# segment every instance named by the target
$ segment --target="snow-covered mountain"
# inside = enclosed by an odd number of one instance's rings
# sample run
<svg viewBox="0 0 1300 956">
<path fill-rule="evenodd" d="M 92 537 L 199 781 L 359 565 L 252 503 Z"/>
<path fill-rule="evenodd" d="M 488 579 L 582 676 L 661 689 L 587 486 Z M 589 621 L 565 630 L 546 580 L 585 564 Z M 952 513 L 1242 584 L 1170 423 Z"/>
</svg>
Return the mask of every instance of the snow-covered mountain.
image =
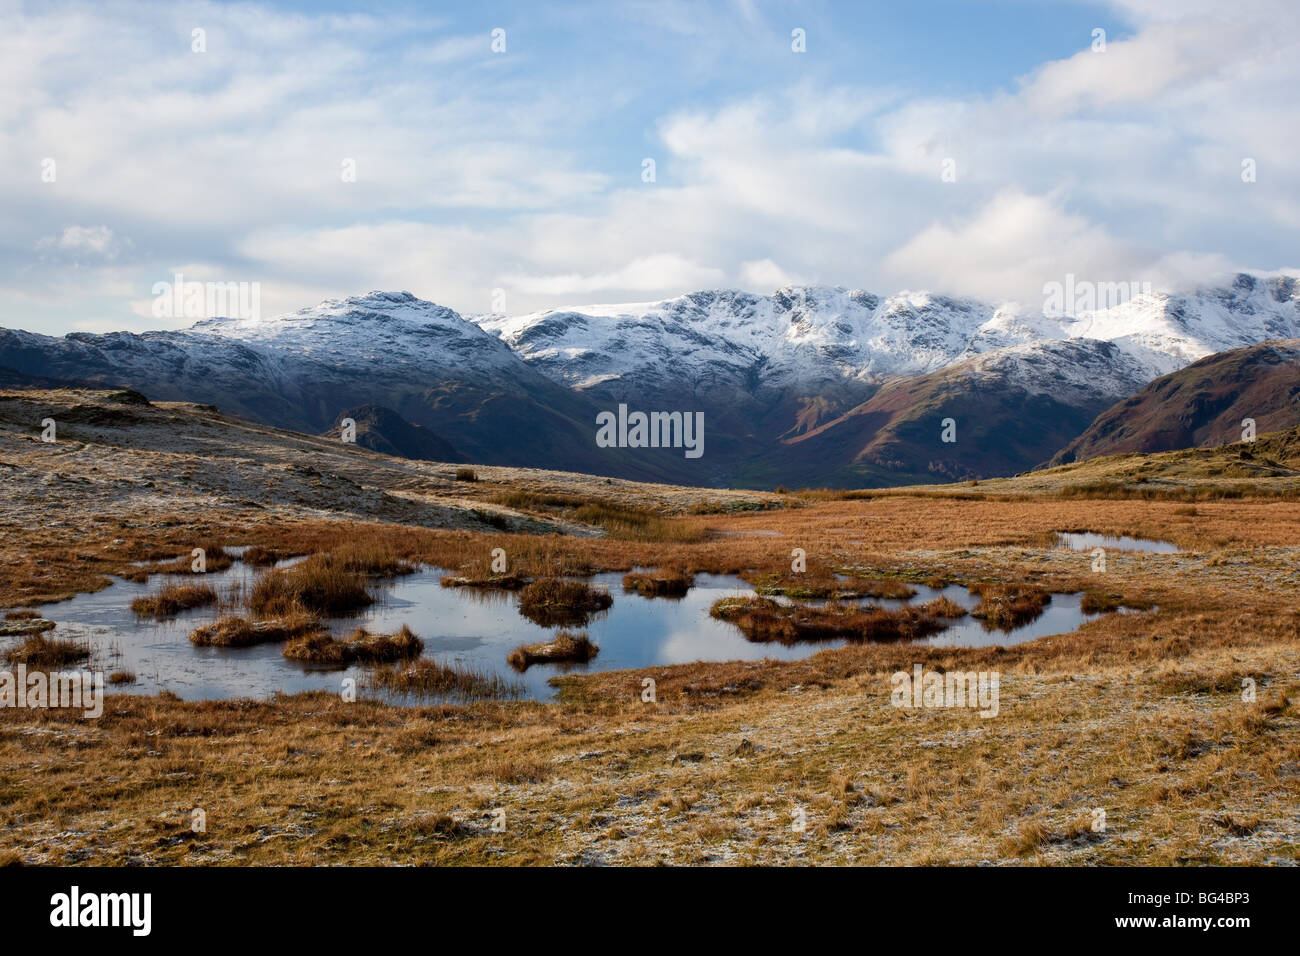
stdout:
<svg viewBox="0 0 1300 956">
<path fill-rule="evenodd" d="M 996 305 L 914 291 L 883 297 L 862 291 L 820 287 L 787 287 L 768 297 L 733 291 L 699 292 L 656 303 L 590 306 L 513 316 L 489 315 L 472 317 L 483 328 L 496 334 L 526 361 L 555 380 L 577 389 L 591 389 L 617 382 L 662 386 L 680 379 L 716 384 L 754 383 L 756 377 L 771 387 L 817 387 L 849 380 L 878 384 L 892 378 L 930 373 L 965 358 L 1002 349 L 1076 338 L 1113 342 L 1125 356 L 1124 388 L 1135 366 L 1145 382 L 1212 353 L 1300 333 L 1300 282 L 1287 276 L 1263 278 L 1242 274 L 1228 287 L 1203 289 L 1186 296 L 1144 293 L 1109 308 L 1055 318 L 1010 302 Z"/>
<path fill-rule="evenodd" d="M 500 465 L 553 457 L 580 469 L 636 469 L 621 453 L 596 455 L 590 436 L 592 414 L 586 401 L 527 365 L 499 339 L 453 312 L 405 293 L 379 292 L 329 301 L 291 314 L 257 319 L 209 318 L 185 330 L 143 333 L 73 334 L 58 338 L 0 329 L 0 365 L 29 376 L 76 382 L 133 387 L 156 399 L 197 401 L 274 425 L 316 433 L 329 429 L 342 409 L 378 405 L 446 440 L 475 461 Z"/>
<path fill-rule="evenodd" d="M 62 380 L 136 387 L 152 398 L 197 400 L 282 427 L 323 432 L 345 408 L 365 405 L 388 409 L 448 441 L 472 460 L 708 484 L 780 482 L 786 470 L 804 480 L 879 481 L 1024 469 L 1047 459 L 1105 408 L 1158 377 L 1212 353 L 1272 339 L 1300 337 L 1300 283 L 1292 277 L 1238 275 L 1232 283 L 1183 295 L 1144 293 L 1111 308 L 1058 317 L 1018 306 L 913 292 L 884 296 L 843 288 L 789 287 L 765 296 L 736 291 L 702 291 L 656 303 L 590 306 L 514 316 L 469 316 L 401 292 L 373 292 L 263 319 L 209 319 L 179 331 L 50 336 L 0 329 L 0 381 Z M 595 415 L 621 402 L 645 410 L 702 411 L 708 424 L 707 454 L 695 462 L 670 449 L 605 449 L 594 445 Z M 1010 451 L 997 457 L 960 446 L 933 447 L 938 433 L 930 417 L 1020 416 L 1010 423 L 1032 437 L 1011 441 L 1000 423 L 978 423 Z"/>
</svg>

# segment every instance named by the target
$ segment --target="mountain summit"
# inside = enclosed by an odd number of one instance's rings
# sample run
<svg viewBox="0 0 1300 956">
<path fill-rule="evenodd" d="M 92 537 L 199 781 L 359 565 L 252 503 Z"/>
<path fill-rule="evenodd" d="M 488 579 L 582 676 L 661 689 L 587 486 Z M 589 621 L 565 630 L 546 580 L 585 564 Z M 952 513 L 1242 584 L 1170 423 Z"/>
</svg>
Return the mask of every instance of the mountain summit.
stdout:
<svg viewBox="0 0 1300 956">
<path fill-rule="evenodd" d="M 1295 278 L 1240 275 L 1227 285 L 1180 295 L 1144 292 L 1109 308 L 1055 316 L 1017 306 L 917 292 L 888 295 L 831 287 L 786 287 L 766 296 L 731 290 L 702 291 L 654 303 L 588 306 L 513 316 L 469 316 L 403 292 L 371 292 L 264 319 L 210 318 L 178 331 L 47 336 L 0 329 L 0 376 L 10 384 L 55 380 L 134 387 L 155 399 L 200 401 L 269 424 L 317 433 L 330 429 L 345 409 L 376 405 L 440 437 L 474 462 L 562 469 L 699 485 L 874 484 L 1007 474 L 1047 461 L 1104 410 L 1158 378 L 1218 351 L 1300 336 L 1300 291 Z M 704 413 L 708 453 L 696 461 L 662 448 L 597 447 L 595 417 L 621 404 L 643 411 Z M 952 418 L 955 441 L 941 441 L 941 421 Z"/>
</svg>

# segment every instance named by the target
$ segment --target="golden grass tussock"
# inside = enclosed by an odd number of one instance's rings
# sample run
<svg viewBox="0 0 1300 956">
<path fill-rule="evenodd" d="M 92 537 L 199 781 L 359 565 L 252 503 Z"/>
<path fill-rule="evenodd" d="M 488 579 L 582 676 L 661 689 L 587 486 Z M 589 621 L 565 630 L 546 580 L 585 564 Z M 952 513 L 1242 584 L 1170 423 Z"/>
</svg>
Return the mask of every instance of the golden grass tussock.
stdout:
<svg viewBox="0 0 1300 956">
<path fill-rule="evenodd" d="M 216 603 L 219 597 L 214 589 L 206 585 L 168 585 L 155 594 L 141 597 L 132 601 L 131 610 L 139 616 L 166 617 L 173 616 L 183 611 Z"/>
<path fill-rule="evenodd" d="M 271 616 L 291 613 L 299 609 L 330 616 L 350 613 L 373 603 L 365 575 L 345 569 L 333 563 L 310 558 L 292 567 L 270 571 L 256 578 L 248 598 L 248 606 L 255 614 Z"/>
<path fill-rule="evenodd" d="M 513 699 L 523 695 L 522 687 L 494 674 L 481 672 L 461 666 L 446 664 L 427 658 L 420 658 L 405 664 L 378 668 L 364 680 L 368 688 L 401 695 L 424 697 L 447 696 L 464 700 L 483 699 Z"/>
<path fill-rule="evenodd" d="M 583 523 L 596 525 L 604 529 L 609 537 L 618 540 L 649 542 L 695 543 L 707 540 L 712 536 L 708 529 L 695 522 L 676 520 L 659 514 L 652 510 L 602 502 L 582 505 L 572 512 L 573 519 Z"/>
<path fill-rule="evenodd" d="M 640 594 L 646 597 L 684 597 L 694 584 L 694 575 L 675 569 L 657 569 L 652 571 L 642 572 L 629 572 L 622 577 L 623 591 Z"/>
<path fill-rule="evenodd" d="M 295 556 L 292 552 L 282 549 L 265 547 L 260 545 L 253 545 L 246 547 L 240 556 L 242 563 L 251 567 L 266 567 Z"/>
<path fill-rule="evenodd" d="M 967 615 L 967 610 L 959 604 L 946 596 L 941 596 L 925 603 L 920 606 L 925 612 L 939 618 L 948 619 L 958 619 Z"/>
<path fill-rule="evenodd" d="M 527 585 L 520 591 L 519 602 L 520 613 L 542 626 L 572 626 L 584 624 L 592 614 L 609 608 L 613 603 L 613 598 L 607 591 L 592 586 L 585 582 L 562 578 L 543 578 Z"/>
<path fill-rule="evenodd" d="M 225 616 L 212 623 L 197 627 L 190 635 L 190 641 L 199 646 L 230 647 L 246 647 L 264 643 L 278 642 L 319 630 L 319 621 L 315 616 L 300 611 L 278 618 L 254 621 L 238 616 Z"/>
<path fill-rule="evenodd" d="M 821 607 L 781 603 L 766 597 L 721 598 L 709 610 L 713 617 L 735 624 L 749 640 L 757 642 L 773 641 L 788 645 L 804 641 L 846 640 L 887 642 L 924 637 L 944 629 L 947 608 L 906 607 L 887 609 L 872 605 L 862 607 L 831 602 Z"/>
<path fill-rule="evenodd" d="M 39 633 L 28 637 L 19 645 L 6 651 L 3 656 L 5 662 L 12 665 L 22 664 L 37 667 L 62 667 L 87 660 L 91 654 L 90 648 L 84 643 L 69 639 L 51 638 Z"/>
<path fill-rule="evenodd" d="M 248 599 L 248 606 L 255 613 L 266 616 L 286 615 L 300 610 L 328 616 L 347 614 L 373 603 L 373 598 L 367 586 L 371 578 L 383 578 L 413 573 L 417 566 L 405 558 L 392 541 L 368 539 L 361 542 L 345 542 L 328 551 L 317 553 L 292 566 L 266 572 L 257 578 Z"/>
<path fill-rule="evenodd" d="M 560 631 L 551 640 L 532 644 L 521 645 L 513 650 L 507 659 L 511 666 L 521 672 L 534 664 L 547 663 L 584 663 L 594 658 L 599 650 L 585 632 Z"/>
<path fill-rule="evenodd" d="M 868 579 L 846 579 L 827 572 L 773 575 L 748 570 L 739 575 L 754 585 L 756 592 L 761 595 L 779 595 L 801 600 L 852 600 L 865 598 L 906 600 L 916 596 L 916 589 L 903 582 L 892 578 Z"/>
<path fill-rule="evenodd" d="M 359 627 L 348 637 L 340 640 L 325 632 L 314 632 L 291 638 L 282 650 L 286 658 L 326 666 L 345 666 L 355 663 L 388 663 L 417 656 L 423 651 L 423 641 L 404 625 L 395 635 L 372 634 Z"/>
<path fill-rule="evenodd" d="M 1052 598 L 1045 589 L 1029 585 L 976 583 L 970 589 L 981 598 L 979 604 L 970 612 L 972 616 L 981 620 L 986 628 L 1008 630 L 1031 622 L 1041 615 Z"/>
</svg>

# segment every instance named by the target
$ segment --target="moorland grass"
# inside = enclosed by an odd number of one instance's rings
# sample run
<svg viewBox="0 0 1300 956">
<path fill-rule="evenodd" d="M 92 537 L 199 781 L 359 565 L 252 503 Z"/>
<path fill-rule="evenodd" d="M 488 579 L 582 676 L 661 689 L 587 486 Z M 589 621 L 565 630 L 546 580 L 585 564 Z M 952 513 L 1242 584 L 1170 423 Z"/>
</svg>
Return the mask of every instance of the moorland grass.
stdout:
<svg viewBox="0 0 1300 956">
<path fill-rule="evenodd" d="M 232 647 L 246 647 L 264 643 L 278 642 L 317 630 L 320 624 L 316 617 L 301 610 L 275 619 L 254 621 L 238 616 L 225 616 L 214 622 L 195 629 L 190 635 L 190 641 L 199 646 Z"/>
<path fill-rule="evenodd" d="M 413 696 L 450 696 L 462 699 L 513 699 L 523 695 L 522 687 L 495 674 L 483 673 L 460 666 L 449 665 L 427 658 L 419 658 L 403 665 L 379 667 L 364 680 L 367 687 L 392 693 Z"/>
<path fill-rule="evenodd" d="M 589 661 L 597 655 L 599 650 L 585 632 L 560 631 L 549 641 L 521 645 L 513 650 L 506 660 L 516 670 L 522 672 L 534 664 L 545 663 L 581 663 Z"/>
<path fill-rule="evenodd" d="M 404 624 L 397 633 L 389 635 L 372 634 L 359 627 L 347 638 L 340 640 L 325 632 L 314 632 L 291 638 L 282 650 L 286 658 L 320 665 L 344 666 L 356 663 L 389 663 L 417 656 L 423 651 L 423 642 Z"/>
<path fill-rule="evenodd" d="M 860 606 L 832 602 L 820 607 L 781 603 L 766 597 L 730 597 L 715 602 L 709 611 L 713 617 L 736 625 L 748 640 L 756 642 L 776 642 L 787 645 L 808 641 L 838 640 L 885 642 L 921 638 L 942 630 L 947 626 L 944 620 L 960 608 L 942 599 L 918 607 L 906 606 L 895 609 L 885 609 L 874 605 Z"/>
<path fill-rule="evenodd" d="M 91 653 L 90 648 L 83 643 L 69 639 L 52 638 L 41 634 L 35 634 L 26 638 L 22 644 L 5 652 L 3 656 L 4 662 L 14 665 L 20 664 L 39 667 L 54 667 L 65 666 L 87 660 Z"/>
<path fill-rule="evenodd" d="M 363 542 L 345 542 L 328 551 L 317 553 L 292 566 L 267 572 L 258 577 L 248 598 L 248 606 L 256 615 L 279 616 L 299 611 L 332 616 L 351 613 L 374 602 L 366 584 L 374 577 L 390 577 L 412 573 L 417 567 L 402 555 L 394 542 L 374 539 Z"/>
<path fill-rule="evenodd" d="M 168 585 L 155 594 L 141 597 L 132 601 L 131 609 L 137 616 L 167 617 L 176 615 L 185 610 L 215 604 L 219 598 L 216 591 L 208 585 Z"/>
<path fill-rule="evenodd" d="M 640 594 L 646 597 L 668 597 L 677 598 L 684 597 L 694 584 L 694 576 L 676 569 L 658 569 L 647 572 L 629 572 L 622 577 L 623 591 Z"/>
<path fill-rule="evenodd" d="M 519 609 L 522 614 L 542 626 L 581 625 L 593 614 L 611 607 L 614 600 L 608 592 L 581 581 L 561 578 L 543 578 L 527 585 L 521 590 L 519 598 Z"/>
<path fill-rule="evenodd" d="M 1045 590 L 1036 586 L 1017 584 L 999 584 L 977 583 L 971 586 L 971 592 L 980 596 L 980 603 L 969 613 L 982 621 L 986 629 L 1000 629 L 1007 630 L 1031 622 L 1039 617 L 1050 602 L 1052 596 Z"/>
</svg>

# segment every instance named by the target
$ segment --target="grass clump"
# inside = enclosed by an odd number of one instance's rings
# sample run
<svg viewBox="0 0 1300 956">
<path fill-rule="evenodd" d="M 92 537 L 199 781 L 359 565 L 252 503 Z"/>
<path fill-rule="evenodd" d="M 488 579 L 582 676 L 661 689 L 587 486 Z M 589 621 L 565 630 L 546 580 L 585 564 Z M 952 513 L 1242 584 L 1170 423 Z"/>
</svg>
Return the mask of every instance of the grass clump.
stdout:
<svg viewBox="0 0 1300 956">
<path fill-rule="evenodd" d="M 696 543 L 708 540 L 710 534 L 706 529 L 692 522 L 671 519 L 648 509 L 632 507 L 603 502 L 598 502 L 579 506 L 571 516 L 577 521 L 602 527 L 609 537 L 621 540 Z"/>
<path fill-rule="evenodd" d="M 253 545 L 245 549 L 241 555 L 241 561 L 246 565 L 254 567 L 264 567 L 276 564 L 280 561 L 293 556 L 290 552 L 279 549 L 265 547 L 258 545 Z"/>
<path fill-rule="evenodd" d="M 780 603 L 765 597 L 732 597 L 716 601 L 709 612 L 713 617 L 735 624 L 749 640 L 756 642 L 777 642 L 788 645 L 804 641 L 842 640 L 884 642 L 924 637 L 944 629 L 947 625 L 942 621 L 950 609 L 907 606 L 895 609 L 886 609 L 871 605 L 863 607 L 830 603 L 822 607 Z"/>
<path fill-rule="evenodd" d="M 168 585 L 156 594 L 138 598 L 131 602 L 131 610 L 139 616 L 166 617 L 175 615 L 184 610 L 215 604 L 218 599 L 217 592 L 207 585 Z"/>
<path fill-rule="evenodd" d="M 976 584 L 971 587 L 971 592 L 980 596 L 980 602 L 970 614 L 981 620 L 986 629 L 1001 629 L 1006 630 L 1031 622 L 1039 617 L 1050 601 L 1050 594 L 1041 588 L 1028 585 Z"/>
<path fill-rule="evenodd" d="M 225 616 L 213 623 L 199 627 L 190 634 L 190 641 L 199 646 L 236 647 L 247 647 L 263 643 L 278 642 L 317 630 L 319 626 L 318 620 L 313 616 L 304 612 L 295 612 L 280 618 L 258 621 L 253 621 L 237 616 Z"/>
<path fill-rule="evenodd" d="M 550 641 L 521 645 L 513 650 L 507 659 L 513 668 L 521 672 L 525 671 L 530 665 L 541 663 L 584 663 L 595 657 L 599 650 L 585 632 L 574 633 L 567 631 L 561 631 Z"/>
<path fill-rule="evenodd" d="M 519 609 L 522 614 L 542 626 L 572 626 L 584 624 L 592 614 L 610 607 L 614 601 L 607 591 L 593 587 L 585 582 L 559 578 L 543 578 L 526 585 L 519 594 Z"/>
<path fill-rule="evenodd" d="M 439 580 L 442 587 L 455 587 L 506 590 L 519 590 L 529 583 L 531 579 L 522 575 L 512 574 L 501 574 L 497 575 L 465 575 L 461 576 L 445 575 Z"/>
<path fill-rule="evenodd" d="M 522 695 L 522 687 L 496 675 L 483 673 L 461 667 L 443 664 L 428 658 L 419 658 L 401 667 L 381 667 L 366 679 L 367 687 L 393 693 L 417 696 L 452 696 L 464 699 L 513 699 Z"/>
<path fill-rule="evenodd" d="M 348 638 L 340 640 L 325 632 L 314 632 L 293 638 L 284 646 L 283 653 L 286 658 L 324 665 L 345 666 L 355 663 L 389 663 L 417 656 L 423 651 L 423 642 L 404 624 L 400 631 L 391 635 L 373 635 L 361 628 L 356 629 Z"/>
<path fill-rule="evenodd" d="M 1131 598 L 1120 594 L 1090 590 L 1085 592 L 1081 602 L 1081 611 L 1086 614 L 1096 614 L 1113 612 L 1123 608 L 1135 610 L 1149 610 L 1155 605 L 1147 600 Z"/>
<path fill-rule="evenodd" d="M 30 635 L 21 645 L 4 653 L 5 662 L 14 665 L 20 664 L 42 667 L 55 667 L 64 666 L 87 660 L 90 656 L 90 649 L 83 644 L 69 639 L 50 638 L 40 634 Z"/>
<path fill-rule="evenodd" d="M 473 482 L 477 482 L 477 476 L 475 470 L 469 467 L 459 467 L 455 473 L 455 479 L 458 481 Z"/>
<path fill-rule="evenodd" d="M 916 595 L 915 589 L 900 581 L 890 579 L 843 581 L 829 575 L 802 577 L 797 580 L 768 578 L 754 581 L 756 592 L 762 595 L 779 595 L 802 600 L 850 600 L 863 598 L 907 600 Z M 740 575 L 748 580 L 753 576 L 749 572 Z"/>
<path fill-rule="evenodd" d="M 270 571 L 257 579 L 248 600 L 248 607 L 257 614 L 265 616 L 283 616 L 298 611 L 330 616 L 347 614 L 374 602 L 366 586 L 370 577 L 391 577 L 415 572 L 416 566 L 401 555 L 393 545 L 383 542 L 348 544 L 330 551 L 314 555 L 293 566 Z"/>
<path fill-rule="evenodd" d="M 558 509 L 575 509 L 587 503 L 588 499 L 579 495 L 529 491 L 520 489 L 496 494 L 489 500 L 515 510 L 540 512 Z"/>
<path fill-rule="evenodd" d="M 198 573 L 194 571 L 194 556 L 191 551 L 172 559 L 157 562 L 152 565 L 137 569 L 137 575 L 128 576 L 138 580 L 143 580 L 153 573 L 187 574 Z M 228 569 L 236 560 L 235 556 L 218 543 L 202 542 L 195 547 L 203 551 L 203 573 L 222 571 Z"/>
<path fill-rule="evenodd" d="M 114 685 L 119 685 L 134 684 L 137 680 L 137 676 L 133 671 L 125 670 L 120 670 L 110 673 L 107 679 L 109 684 Z"/>
<path fill-rule="evenodd" d="M 919 606 L 925 612 L 939 618 L 948 619 L 958 619 L 967 615 L 967 610 L 956 602 L 945 596 L 941 596 Z"/>
<path fill-rule="evenodd" d="M 638 593 L 646 597 L 668 597 L 677 598 L 684 597 L 694 584 L 694 576 L 676 569 L 658 569 L 650 572 L 631 572 L 623 576 L 622 583 L 624 591 Z"/>
<path fill-rule="evenodd" d="M 393 545 L 384 542 L 349 543 L 320 555 L 314 556 L 307 561 L 314 561 L 349 572 L 382 577 L 393 577 L 413 573 L 417 567 L 404 557 Z"/>
</svg>

